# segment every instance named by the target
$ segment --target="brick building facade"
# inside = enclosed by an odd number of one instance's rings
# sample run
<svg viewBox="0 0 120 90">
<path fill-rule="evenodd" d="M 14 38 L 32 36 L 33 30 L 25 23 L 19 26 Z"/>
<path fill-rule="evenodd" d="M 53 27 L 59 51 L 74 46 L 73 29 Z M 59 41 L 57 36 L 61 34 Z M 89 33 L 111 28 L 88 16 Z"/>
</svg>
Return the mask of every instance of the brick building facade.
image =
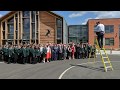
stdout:
<svg viewBox="0 0 120 90">
<path fill-rule="evenodd" d="M 88 26 L 88 41 L 90 44 L 94 44 L 95 36 L 96 34 L 94 32 L 94 27 L 97 21 L 98 22 L 99 21 L 105 25 L 105 29 L 104 42 L 105 48 L 111 49 L 110 48 L 116 49 L 120 48 L 120 18 L 108 18 L 106 19 L 92 19 L 88 20 L 87 24 Z"/>
</svg>

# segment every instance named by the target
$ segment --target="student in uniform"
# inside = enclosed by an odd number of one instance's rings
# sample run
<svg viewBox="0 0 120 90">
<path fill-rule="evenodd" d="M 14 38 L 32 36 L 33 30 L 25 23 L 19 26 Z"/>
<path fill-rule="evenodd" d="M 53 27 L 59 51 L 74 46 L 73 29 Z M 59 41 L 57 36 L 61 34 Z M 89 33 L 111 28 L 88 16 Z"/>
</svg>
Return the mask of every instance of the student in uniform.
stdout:
<svg viewBox="0 0 120 90">
<path fill-rule="evenodd" d="M 30 60 L 30 48 L 28 43 L 26 46 L 26 63 L 31 63 L 29 62 Z"/>
<path fill-rule="evenodd" d="M 53 53 L 54 51 L 53 55 L 53 59 L 54 61 L 58 60 L 58 48 L 57 44 L 54 44 L 53 49 L 54 50 Z"/>
<path fill-rule="evenodd" d="M 13 45 L 9 45 L 8 50 L 8 54 L 9 58 L 8 59 L 8 64 L 9 64 L 14 61 L 13 60 L 14 55 L 13 57 L 14 53 Z"/>
<path fill-rule="evenodd" d="M 47 46 L 45 44 L 43 47 L 43 63 L 47 62 L 45 61 L 47 52 Z"/>
<path fill-rule="evenodd" d="M 94 55 L 96 59 L 96 48 L 94 44 L 92 47 L 91 57 L 94 58 Z"/>
<path fill-rule="evenodd" d="M 8 56 L 9 58 L 8 51 L 8 45 L 4 45 L 3 50 L 3 55 L 5 64 L 7 61 L 8 63 Z"/>
<path fill-rule="evenodd" d="M 18 45 L 18 61 L 16 62 L 21 63 L 22 55 L 22 45 Z"/>
<path fill-rule="evenodd" d="M 44 61 L 43 60 L 43 45 L 41 43 L 39 46 L 41 56 L 40 57 L 40 62 Z"/>
<path fill-rule="evenodd" d="M 40 59 L 41 55 L 39 46 L 37 44 L 35 51 L 36 58 L 37 60 L 36 61 L 40 63 Z"/>
<path fill-rule="evenodd" d="M 26 49 L 26 45 L 24 44 L 22 49 L 23 55 L 23 62 L 21 63 L 25 64 L 26 62 L 27 57 L 26 59 L 27 56 Z"/>
<path fill-rule="evenodd" d="M 13 48 L 14 50 L 14 63 L 17 63 L 18 59 L 18 46 L 16 45 L 15 44 Z"/>
<path fill-rule="evenodd" d="M 66 60 L 67 56 L 67 46 L 65 45 L 63 45 L 63 59 Z"/>
<path fill-rule="evenodd" d="M 33 50 L 32 45 L 30 45 L 30 53 L 29 51 L 30 59 L 30 64 L 32 64 L 33 57 L 32 50 L 32 48 Z"/>
<path fill-rule="evenodd" d="M 72 49 L 71 49 L 70 45 L 68 45 L 67 52 L 68 59 L 71 60 Z"/>
</svg>

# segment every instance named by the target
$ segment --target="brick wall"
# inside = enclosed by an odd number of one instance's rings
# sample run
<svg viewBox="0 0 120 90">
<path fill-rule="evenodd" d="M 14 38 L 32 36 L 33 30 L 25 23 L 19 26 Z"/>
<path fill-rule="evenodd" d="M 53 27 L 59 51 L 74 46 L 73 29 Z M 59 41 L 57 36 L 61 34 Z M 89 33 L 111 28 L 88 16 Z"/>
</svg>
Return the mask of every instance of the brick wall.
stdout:
<svg viewBox="0 0 120 90">
<path fill-rule="evenodd" d="M 88 26 L 89 34 L 88 32 L 89 38 L 89 43 L 93 45 L 94 43 L 94 35 L 95 37 L 94 30 L 94 25 L 95 25 L 97 21 L 99 21 L 105 25 L 114 25 L 114 33 L 105 34 L 105 36 L 103 37 L 108 38 L 114 38 L 114 46 L 105 46 L 105 48 L 111 48 L 111 47 L 115 49 L 118 49 L 119 47 L 119 31 L 120 19 L 98 19 L 94 20 L 94 18 L 92 21 L 92 19 L 88 21 Z M 115 37 L 116 35 L 117 33 L 117 37 Z"/>
</svg>

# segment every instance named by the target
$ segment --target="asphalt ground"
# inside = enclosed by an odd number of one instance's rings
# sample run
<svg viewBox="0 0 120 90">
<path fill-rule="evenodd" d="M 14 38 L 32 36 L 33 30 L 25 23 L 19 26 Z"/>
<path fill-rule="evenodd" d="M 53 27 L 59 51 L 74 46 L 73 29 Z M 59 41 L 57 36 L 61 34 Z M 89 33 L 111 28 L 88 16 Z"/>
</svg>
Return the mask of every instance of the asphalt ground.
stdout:
<svg viewBox="0 0 120 90">
<path fill-rule="evenodd" d="M 109 57 L 110 59 L 114 70 L 112 71 L 110 70 L 107 72 L 104 71 L 103 65 L 101 61 L 99 54 L 96 59 L 96 63 L 90 63 L 95 59 L 91 58 L 89 64 L 88 61 L 90 59 L 82 59 L 68 60 L 64 60 L 52 61 L 48 63 L 44 63 L 30 64 L 7 64 L 3 62 L 0 63 L 0 79 L 120 79 L 120 55 L 109 55 Z"/>
</svg>

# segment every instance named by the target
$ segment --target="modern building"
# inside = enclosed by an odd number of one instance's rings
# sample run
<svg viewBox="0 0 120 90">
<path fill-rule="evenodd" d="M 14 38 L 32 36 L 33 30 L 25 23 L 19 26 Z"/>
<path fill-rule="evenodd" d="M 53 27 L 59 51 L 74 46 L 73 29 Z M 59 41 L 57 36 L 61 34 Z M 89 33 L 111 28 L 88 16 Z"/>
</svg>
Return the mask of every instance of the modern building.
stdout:
<svg viewBox="0 0 120 90">
<path fill-rule="evenodd" d="M 88 26 L 88 41 L 90 44 L 94 44 L 95 38 L 94 27 L 97 21 L 98 22 L 99 21 L 105 25 L 105 31 L 104 40 L 104 44 L 105 48 L 109 49 L 113 48 L 114 49 L 119 49 L 120 47 L 120 18 L 108 18 L 104 19 L 92 19 L 88 20 L 87 24 Z"/>
<path fill-rule="evenodd" d="M 68 41 L 68 35 L 66 28 L 67 30 L 67 24 L 63 17 L 54 13 L 50 11 L 12 11 L 0 18 L 0 45 L 3 45 L 7 43 L 12 44 L 29 43 L 29 44 L 33 43 L 38 44 L 44 44 L 49 42 L 50 43 L 65 43 L 65 45 Z"/>
<path fill-rule="evenodd" d="M 68 38 L 69 44 L 71 42 L 78 43 L 82 42 L 83 43 L 87 43 L 88 41 L 88 26 L 86 25 L 69 25 L 68 28 Z"/>
<path fill-rule="evenodd" d="M 87 42 L 92 45 L 95 43 L 95 37 L 94 28 L 97 21 L 99 21 L 105 25 L 105 29 L 104 44 L 105 48 L 111 49 L 110 48 L 116 49 L 120 48 L 120 18 L 115 18 L 97 19 L 89 19 L 86 25 L 70 25 L 68 26 L 64 18 L 64 17 L 50 11 L 12 11 L 0 18 L 0 45 L 3 45 L 7 43 L 14 44 L 27 43 L 44 44 L 49 42 L 50 43 L 62 43 L 66 44 L 69 42 L 79 43 L 81 42 L 85 43 Z"/>
<path fill-rule="evenodd" d="M 104 42 L 104 47 L 108 49 L 119 49 L 120 47 L 120 18 L 108 18 L 104 19 L 89 19 L 86 25 L 69 25 L 68 28 L 68 38 L 69 42 L 73 42 L 78 43 L 82 42 L 85 43 L 87 42 L 92 45 L 95 44 L 95 37 L 96 35 L 94 31 L 94 26 L 95 28 L 96 22 L 98 22 L 99 21 L 105 25 L 105 29 Z"/>
</svg>

